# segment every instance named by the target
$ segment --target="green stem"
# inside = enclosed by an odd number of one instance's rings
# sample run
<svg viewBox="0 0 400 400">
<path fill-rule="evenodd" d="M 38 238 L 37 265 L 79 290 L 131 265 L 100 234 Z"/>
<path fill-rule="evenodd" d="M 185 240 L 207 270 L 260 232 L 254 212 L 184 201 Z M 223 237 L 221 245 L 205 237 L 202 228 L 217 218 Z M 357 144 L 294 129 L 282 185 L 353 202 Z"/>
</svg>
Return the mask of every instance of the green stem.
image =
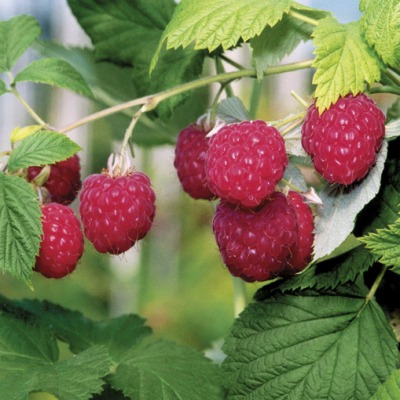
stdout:
<svg viewBox="0 0 400 400">
<path fill-rule="evenodd" d="M 286 128 L 280 132 L 283 137 L 288 133 L 294 129 L 298 126 L 302 124 L 303 120 L 302 119 L 298 119 L 300 120 L 295 121 L 290 125 Z"/>
<path fill-rule="evenodd" d="M 400 95 L 400 87 L 386 86 L 382 86 L 380 87 L 375 87 L 371 88 L 370 93 L 374 94 L 375 93 L 388 93 L 393 94 Z"/>
<path fill-rule="evenodd" d="M 223 86 L 223 90 L 224 88 L 228 97 L 233 97 L 234 95 L 232 88 L 230 85 L 231 81 L 227 81 Z M 218 57 L 216 60 L 216 69 L 218 74 L 225 73 L 225 70 L 220 58 Z"/>
<path fill-rule="evenodd" d="M 376 293 L 388 268 L 388 266 L 382 266 L 382 268 L 375 280 L 369 291 L 367 295 L 364 303 L 357 315 L 357 317 L 359 316 L 367 305 L 374 297 Z"/>
<path fill-rule="evenodd" d="M 246 285 L 244 281 L 239 278 L 235 277 L 232 277 L 233 283 L 234 306 L 234 317 L 236 318 L 245 308 L 247 304 L 247 298 Z"/>
<path fill-rule="evenodd" d="M 392 70 L 391 69 L 387 69 L 386 72 L 387 76 L 390 78 L 393 83 L 399 86 L 400 86 L 400 78 L 398 74 Z"/>
<path fill-rule="evenodd" d="M 120 154 L 121 155 L 119 165 L 120 169 L 122 166 L 123 160 L 126 154 L 126 152 L 128 145 L 133 133 L 133 130 L 138 120 L 142 114 L 146 104 L 144 104 L 134 115 L 125 133 L 121 147 Z"/>
<path fill-rule="evenodd" d="M 302 14 L 292 10 L 290 10 L 288 14 L 293 17 L 297 19 L 307 23 L 314 26 L 318 26 L 319 22 L 318 20 L 308 17 Z"/>
<path fill-rule="evenodd" d="M 255 119 L 257 114 L 257 109 L 258 111 L 260 97 L 261 91 L 261 85 L 259 81 L 256 79 L 253 83 L 253 85 L 251 94 L 249 111 L 250 117 L 251 119 Z"/>
<path fill-rule="evenodd" d="M 39 124 L 43 126 L 47 126 L 47 123 L 34 111 L 20 94 L 16 88 L 12 86 L 11 88 L 11 92 L 20 102 L 33 119 Z"/>
<path fill-rule="evenodd" d="M 309 104 L 301 97 L 294 91 L 291 91 L 291 93 L 292 97 L 294 97 L 306 110 L 309 106 Z"/>
<path fill-rule="evenodd" d="M 212 128 L 215 124 L 216 117 L 217 111 L 218 102 L 220 97 L 222 93 L 226 87 L 226 84 L 221 84 L 221 85 L 214 99 L 210 109 L 209 120 L 210 118 L 210 125 Z"/>
<path fill-rule="evenodd" d="M 231 59 L 222 54 L 222 55 L 219 56 L 219 58 L 225 61 L 232 66 L 238 69 L 238 70 L 242 70 L 246 69 L 245 67 Z"/>
<path fill-rule="evenodd" d="M 271 125 L 272 125 L 276 128 L 278 128 L 288 124 L 289 123 L 294 121 L 300 119 L 304 118 L 305 114 L 304 110 L 303 112 L 298 113 L 290 116 L 282 120 L 279 120 L 275 122 L 272 122 Z"/>
<path fill-rule="evenodd" d="M 139 105 L 143 105 L 141 112 L 146 112 L 152 110 L 162 101 L 168 98 L 188 91 L 197 89 L 210 84 L 218 82 L 225 82 L 247 77 L 256 77 L 256 70 L 249 69 L 225 73 L 213 76 L 209 76 L 171 88 L 155 94 L 146 96 L 123 103 L 117 105 L 92 114 L 69 125 L 59 130 L 60 133 L 65 133 L 86 124 L 108 116 Z M 271 75 L 289 72 L 308 68 L 312 66 L 313 60 L 309 60 L 269 67 L 264 71 L 264 75 Z"/>
<path fill-rule="evenodd" d="M 287 186 L 291 189 L 299 193 L 303 193 L 304 192 L 295 186 L 289 181 L 283 178 L 282 177 L 281 181 L 283 184 Z"/>
</svg>

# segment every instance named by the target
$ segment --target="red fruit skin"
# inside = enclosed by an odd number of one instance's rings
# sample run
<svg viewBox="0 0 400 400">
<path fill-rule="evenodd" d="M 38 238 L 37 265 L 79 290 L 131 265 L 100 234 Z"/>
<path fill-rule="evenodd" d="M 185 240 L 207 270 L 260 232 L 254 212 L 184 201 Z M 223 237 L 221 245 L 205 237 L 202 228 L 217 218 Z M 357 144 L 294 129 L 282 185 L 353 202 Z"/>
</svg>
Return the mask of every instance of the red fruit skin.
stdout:
<svg viewBox="0 0 400 400">
<path fill-rule="evenodd" d="M 219 197 L 231 203 L 247 208 L 256 208 L 274 192 L 276 185 L 282 177 L 288 162 L 284 141 L 278 130 L 261 120 L 245 121 L 239 123 L 228 125 L 220 129 L 215 135 L 211 136 L 207 153 L 205 166 L 209 187 Z"/>
<path fill-rule="evenodd" d="M 48 190 L 50 195 L 50 201 L 66 205 L 69 205 L 77 196 L 82 184 L 80 174 L 80 161 L 79 157 L 77 154 L 63 161 L 50 165 L 51 168 L 49 177 L 44 185 Z M 30 182 L 41 172 L 42 167 L 28 167 L 28 178 Z"/>
<path fill-rule="evenodd" d="M 110 177 L 107 173 L 90 175 L 85 179 L 80 195 L 80 204 L 79 209 L 86 237 L 92 242 L 96 250 L 101 253 L 120 254 L 131 248 L 136 242 L 144 237 L 150 229 L 155 215 L 155 194 L 151 187 L 150 179 L 143 173 L 135 172 L 128 175 L 116 177 Z"/>
<path fill-rule="evenodd" d="M 376 161 L 376 155 L 380 148 L 385 134 L 385 116 L 372 99 L 363 94 L 354 95 L 350 94 L 341 98 L 334 104 L 320 115 L 314 103 L 308 108 L 304 123 L 302 127 L 302 146 L 310 156 L 316 169 L 328 182 L 349 185 L 364 178 Z"/>
<path fill-rule="evenodd" d="M 301 194 L 293 191 L 289 191 L 287 198 L 290 205 L 294 210 L 296 215 L 298 226 L 298 238 L 296 243 L 291 249 L 291 255 L 288 260 L 288 264 L 285 270 L 286 274 L 292 275 L 302 270 L 311 262 L 314 240 L 314 220 L 312 211 L 309 205 L 305 203 Z"/>
<path fill-rule="evenodd" d="M 216 198 L 209 188 L 205 171 L 205 155 L 208 148 L 208 144 L 209 138 L 206 137 L 207 132 L 201 125 L 193 124 L 184 129 L 179 133 L 175 149 L 174 167 L 176 168 L 178 177 L 185 192 L 195 199 L 205 199 L 210 200 Z"/>
<path fill-rule="evenodd" d="M 82 255 L 84 248 L 84 240 L 80 222 L 72 210 L 67 206 L 56 203 L 49 203 L 42 206 L 42 222 L 43 234 L 39 254 L 36 259 L 36 264 L 34 270 L 46 277 L 59 279 L 71 273 L 75 270 L 77 264 Z"/>
<path fill-rule="evenodd" d="M 242 209 L 223 200 L 218 204 L 213 221 L 213 231 L 224 263 L 232 275 L 239 277 L 247 282 L 264 281 L 279 275 L 284 269 L 291 254 L 291 249 L 298 239 L 298 226 L 295 211 L 289 204 L 286 196 L 281 193 L 274 192 L 266 203 L 254 210 Z"/>
</svg>

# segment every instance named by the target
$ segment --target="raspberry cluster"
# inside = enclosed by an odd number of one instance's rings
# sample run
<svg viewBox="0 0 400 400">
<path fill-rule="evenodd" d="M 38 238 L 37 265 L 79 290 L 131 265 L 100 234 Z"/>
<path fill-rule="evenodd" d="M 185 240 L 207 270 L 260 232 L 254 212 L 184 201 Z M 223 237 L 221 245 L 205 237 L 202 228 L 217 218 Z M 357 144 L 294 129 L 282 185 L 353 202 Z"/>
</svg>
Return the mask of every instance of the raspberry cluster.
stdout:
<svg viewBox="0 0 400 400">
<path fill-rule="evenodd" d="M 239 277 L 248 282 L 263 281 L 279 276 L 286 276 L 291 275 L 303 269 L 311 260 L 313 237 L 313 215 L 310 207 L 304 203 L 300 195 L 290 191 L 288 197 L 280 192 L 274 192 L 265 203 L 253 210 L 240 208 L 224 200 L 218 204 L 213 221 L 213 231 L 224 263 L 232 275 Z M 302 202 L 299 206 L 293 204 L 293 197 L 296 203 Z"/>
<path fill-rule="evenodd" d="M 376 161 L 376 155 L 382 143 L 385 132 L 385 116 L 372 99 L 362 93 L 355 96 L 351 94 L 340 98 L 331 107 L 320 114 L 314 103 L 308 109 L 302 129 L 302 145 L 311 158 L 315 168 L 328 182 L 349 185 L 364 178 Z"/>
<path fill-rule="evenodd" d="M 276 186 L 282 178 L 288 162 L 284 140 L 277 129 L 263 121 L 257 120 L 237 123 L 224 126 L 209 138 L 206 135 L 207 131 L 196 125 L 191 125 L 180 132 L 176 146 L 174 163 L 180 180 L 185 191 L 194 198 L 220 199 L 213 220 L 213 231 L 224 263 L 232 275 L 237 276 L 248 282 L 267 280 L 279 275 L 291 275 L 303 269 L 311 260 L 313 240 L 313 217 L 311 209 L 303 200 L 302 196 L 294 192 L 289 192 L 288 196 L 276 191 Z M 207 193 L 203 197 L 198 193 Z"/>
<path fill-rule="evenodd" d="M 123 173 L 114 174 L 109 171 L 98 174 L 89 175 L 81 186 L 79 157 L 76 155 L 68 159 L 50 166 L 50 172 L 43 186 L 47 189 L 49 200 L 42 205 L 42 223 L 43 233 L 39 254 L 36 260 L 35 270 L 47 278 L 61 278 L 73 272 L 83 252 L 84 235 L 92 242 L 96 250 L 102 253 L 120 254 L 126 251 L 147 234 L 151 227 L 155 213 L 155 194 L 151 187 L 149 178 L 141 172 L 133 172 L 129 169 Z M 79 211 L 84 230 L 83 234 L 79 220 L 68 206 L 76 196 L 81 187 Z M 42 168 L 30 167 L 28 171 L 28 179 L 35 180 L 41 172 Z"/>
</svg>

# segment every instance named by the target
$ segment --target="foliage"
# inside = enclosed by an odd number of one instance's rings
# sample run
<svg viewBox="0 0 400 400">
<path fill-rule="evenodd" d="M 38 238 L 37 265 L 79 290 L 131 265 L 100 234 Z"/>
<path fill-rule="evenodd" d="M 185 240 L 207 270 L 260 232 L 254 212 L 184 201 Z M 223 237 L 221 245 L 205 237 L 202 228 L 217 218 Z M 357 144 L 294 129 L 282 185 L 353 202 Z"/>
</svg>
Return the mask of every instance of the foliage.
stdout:
<svg viewBox="0 0 400 400">
<path fill-rule="evenodd" d="M 10 148 L 0 152 L 0 270 L 30 287 L 42 237 L 40 187 L 27 181 L 27 167 L 49 165 L 65 160 L 83 149 L 67 136 L 76 127 L 111 117 L 116 139 L 123 139 L 120 155 L 126 155 L 130 140 L 148 147 L 174 143 L 179 130 L 196 119 L 220 125 L 249 119 L 252 114 L 241 96 L 233 94 L 230 84 L 237 79 L 256 79 L 312 67 L 313 98 L 321 114 L 341 96 L 363 92 L 400 94 L 400 5 L 398 0 L 360 0 L 361 19 L 343 25 L 330 13 L 287 0 L 226 1 L 162 0 L 117 1 L 68 0 L 69 8 L 92 41 L 92 48 L 70 48 L 51 42 L 38 41 L 42 29 L 32 16 L 22 15 L 0 23 L 0 71 L 5 73 L 0 81 L 0 95 L 15 97 L 34 121 L 28 126 L 16 127 L 10 135 Z M 363 180 L 347 187 L 324 185 L 303 173 L 311 164 L 300 142 L 304 111 L 271 122 L 283 135 L 290 161 L 280 188 L 295 186 L 301 193 L 313 188 L 322 204 L 314 205 L 315 223 L 314 253 L 309 267 L 295 276 L 267 282 L 257 290 L 253 300 L 236 319 L 223 344 L 222 365 L 218 365 L 195 349 L 157 337 L 141 316 L 131 314 L 98 321 L 49 301 L 0 299 L 0 365 L 4 378 L 0 380 L 0 391 L 5 398 L 24 399 L 31 394 L 48 392 L 60 399 L 114 398 L 219 400 L 226 399 L 382 399 L 399 397 L 398 344 L 387 317 L 394 310 L 374 297 L 388 268 L 398 273 L 400 266 L 400 194 L 399 156 L 400 117 L 398 98 L 387 111 L 386 136 L 374 166 Z M 44 84 L 71 91 L 92 100 L 100 110 L 65 127 L 51 127 L 23 98 L 18 88 L 26 82 Z M 310 40 L 316 52 L 314 58 L 282 65 L 282 59 Z M 195 264 L 198 248 L 183 233 L 180 269 Z M 202 282 L 212 275 L 207 271 L 187 288 L 179 288 L 178 299 L 190 291 L 203 292 Z M 37 50 L 40 56 L 14 73 L 21 56 L 31 47 Z M 230 51 L 242 47 L 250 54 L 245 67 L 230 58 Z M 220 84 L 214 99 L 209 101 L 208 87 Z M 200 233 L 198 242 L 207 247 L 211 246 Z M 183 215 L 189 208 L 171 206 Z M 258 94 L 255 88 L 251 96 L 254 105 Z M 100 150 L 93 147 L 86 149 L 90 154 Z M 159 254 L 158 263 L 168 262 Z M 224 72 L 228 63 L 234 71 Z M 206 251 L 197 258 L 208 259 Z M 219 100 L 224 91 L 227 98 Z"/>
</svg>

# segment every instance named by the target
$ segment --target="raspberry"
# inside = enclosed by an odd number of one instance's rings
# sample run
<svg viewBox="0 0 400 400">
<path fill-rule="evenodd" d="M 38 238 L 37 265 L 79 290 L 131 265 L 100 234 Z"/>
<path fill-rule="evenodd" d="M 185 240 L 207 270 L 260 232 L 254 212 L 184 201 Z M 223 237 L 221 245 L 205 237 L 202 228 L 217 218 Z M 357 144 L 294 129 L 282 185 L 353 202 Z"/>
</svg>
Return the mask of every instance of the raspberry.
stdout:
<svg viewBox="0 0 400 400">
<path fill-rule="evenodd" d="M 76 197 L 81 187 L 80 168 L 80 161 L 79 157 L 77 154 L 63 161 L 50 165 L 51 168 L 49 177 L 44 185 L 49 192 L 51 202 L 55 202 L 67 205 L 71 203 Z M 31 182 L 41 171 L 42 167 L 28 167 L 28 178 Z"/>
<path fill-rule="evenodd" d="M 291 249 L 298 239 L 298 226 L 295 211 L 289 204 L 285 195 L 275 191 L 267 202 L 254 210 L 242 209 L 223 200 L 218 204 L 213 221 L 213 230 L 223 261 L 232 275 L 239 277 L 248 282 L 259 281 L 264 281 L 280 274 L 284 269 L 291 254 Z"/>
<path fill-rule="evenodd" d="M 185 192 L 195 199 L 212 199 L 215 197 L 208 186 L 204 167 L 205 161 L 205 153 L 208 148 L 208 143 L 209 139 L 206 137 L 207 131 L 205 131 L 201 125 L 194 124 L 187 127 L 180 132 L 176 143 L 174 165 L 177 171 L 178 177 Z"/>
<path fill-rule="evenodd" d="M 210 138 L 209 147 L 207 152 L 205 168 L 210 189 L 218 196 L 234 204 L 249 208 L 258 206 L 274 192 L 276 185 L 280 180 L 288 163 L 284 140 L 277 129 L 260 120 L 246 121 L 225 126 Z"/>
<path fill-rule="evenodd" d="M 43 234 L 39 254 L 36 259 L 35 271 L 39 272 L 44 276 L 48 278 L 61 278 L 73 272 L 84 250 L 84 241 L 79 220 L 71 209 L 67 206 L 56 203 L 49 203 L 42 206 L 42 222 Z"/>
<path fill-rule="evenodd" d="M 86 237 L 91 241 L 98 252 L 102 253 L 121 254 L 133 246 L 135 242 L 143 238 L 151 228 L 155 212 L 155 194 L 151 187 L 149 178 L 140 171 L 121 176 L 113 177 L 107 173 L 90 175 L 84 182 L 80 195 L 80 204 L 79 209 Z"/>
<path fill-rule="evenodd" d="M 364 178 L 376 161 L 376 154 L 379 150 L 385 133 L 385 116 L 372 99 L 363 94 L 355 95 L 350 94 L 341 98 L 334 104 L 320 115 L 314 103 L 307 110 L 306 117 L 302 129 L 302 145 L 311 158 L 316 169 L 328 182 L 349 185 Z"/>
<path fill-rule="evenodd" d="M 291 249 L 291 255 L 288 261 L 288 264 L 285 272 L 291 275 L 304 269 L 310 262 L 312 253 L 314 238 L 314 224 L 312 211 L 309 205 L 304 202 L 301 194 L 290 190 L 287 197 L 289 203 L 294 210 L 296 215 L 298 226 L 298 239 L 295 245 Z"/>
</svg>

